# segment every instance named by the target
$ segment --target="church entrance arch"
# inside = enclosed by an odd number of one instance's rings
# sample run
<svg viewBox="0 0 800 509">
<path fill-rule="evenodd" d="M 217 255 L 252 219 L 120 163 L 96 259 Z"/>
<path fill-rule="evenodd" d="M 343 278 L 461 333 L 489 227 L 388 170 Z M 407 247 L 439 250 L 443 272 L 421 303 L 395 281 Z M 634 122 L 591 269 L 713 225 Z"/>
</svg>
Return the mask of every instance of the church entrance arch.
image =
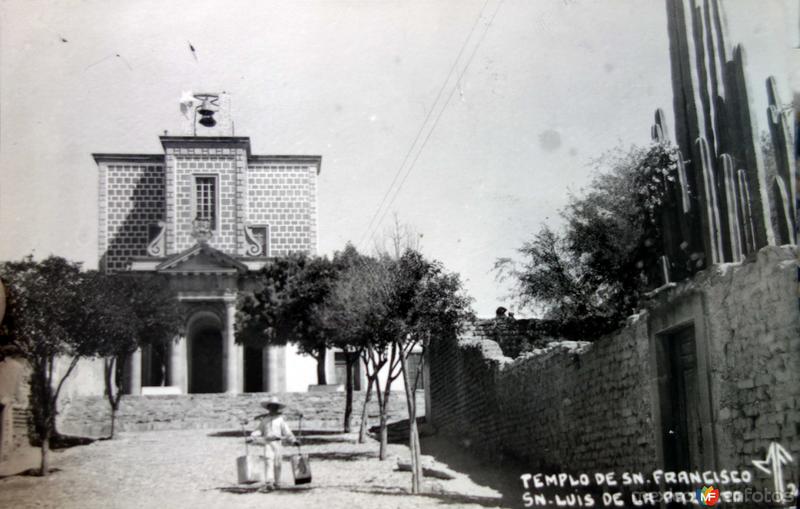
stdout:
<svg viewBox="0 0 800 509">
<path fill-rule="evenodd" d="M 202 311 L 194 314 L 190 319 L 187 327 L 188 387 L 189 393 L 219 393 L 224 392 L 223 374 L 223 332 L 222 321 L 216 313 L 208 311 Z"/>
</svg>

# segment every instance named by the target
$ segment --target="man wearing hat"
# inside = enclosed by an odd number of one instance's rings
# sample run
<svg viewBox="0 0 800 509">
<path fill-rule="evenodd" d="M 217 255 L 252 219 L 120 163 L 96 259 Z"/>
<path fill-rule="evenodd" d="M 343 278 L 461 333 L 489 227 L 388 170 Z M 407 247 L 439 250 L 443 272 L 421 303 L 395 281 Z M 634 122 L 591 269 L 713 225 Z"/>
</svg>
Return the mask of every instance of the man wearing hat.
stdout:
<svg viewBox="0 0 800 509">
<path fill-rule="evenodd" d="M 260 420 L 258 428 L 252 432 L 250 438 L 251 442 L 261 443 L 265 445 L 265 483 L 264 490 L 276 489 L 280 480 L 282 463 L 282 449 L 281 445 L 283 438 L 289 441 L 294 445 L 300 445 L 282 416 L 282 412 L 285 407 L 275 396 L 261 402 L 261 406 L 267 409 L 268 413 L 255 417 Z"/>
</svg>

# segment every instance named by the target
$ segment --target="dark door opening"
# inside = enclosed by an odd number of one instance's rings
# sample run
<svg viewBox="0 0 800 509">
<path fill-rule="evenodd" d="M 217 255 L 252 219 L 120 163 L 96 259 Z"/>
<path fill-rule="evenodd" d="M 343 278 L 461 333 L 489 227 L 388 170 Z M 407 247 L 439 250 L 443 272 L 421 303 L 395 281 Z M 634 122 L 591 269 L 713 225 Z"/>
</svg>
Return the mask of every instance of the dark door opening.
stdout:
<svg viewBox="0 0 800 509">
<path fill-rule="evenodd" d="M 660 359 L 660 369 L 663 375 L 660 390 L 664 460 L 664 469 L 668 471 L 703 471 L 703 446 L 702 423 L 700 416 L 700 391 L 698 382 L 697 358 L 694 326 L 688 326 L 663 337 Z M 693 486 L 681 486 L 686 491 L 693 490 Z"/>
<path fill-rule="evenodd" d="M 192 337 L 191 352 L 191 371 L 189 393 L 216 393 L 223 392 L 222 336 L 220 330 L 213 328 L 205 328 L 197 331 Z"/>
<path fill-rule="evenodd" d="M 263 352 L 262 348 L 258 348 L 245 346 L 244 351 L 244 392 L 264 392 L 263 381 L 264 368 L 263 363 Z"/>
<path fill-rule="evenodd" d="M 699 392 L 697 380 L 697 365 L 694 327 L 687 327 L 669 336 L 667 342 L 669 368 L 668 373 L 669 401 L 670 411 L 663 420 L 665 429 L 665 467 L 671 470 L 693 470 L 700 469 L 702 461 L 702 432 L 698 400 Z"/>
<path fill-rule="evenodd" d="M 168 357 L 167 352 L 167 345 L 162 343 L 158 343 L 145 346 L 142 350 L 142 386 L 162 386 L 167 385 L 167 361 Z"/>
</svg>

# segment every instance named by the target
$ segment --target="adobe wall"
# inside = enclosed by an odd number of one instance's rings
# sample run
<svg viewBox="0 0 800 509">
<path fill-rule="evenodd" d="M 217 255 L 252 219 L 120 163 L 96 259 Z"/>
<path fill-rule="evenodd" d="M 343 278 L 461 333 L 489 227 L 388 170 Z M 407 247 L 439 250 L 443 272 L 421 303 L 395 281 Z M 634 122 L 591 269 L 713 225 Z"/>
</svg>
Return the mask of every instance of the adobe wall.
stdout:
<svg viewBox="0 0 800 509">
<path fill-rule="evenodd" d="M 630 318 L 626 327 L 591 344 L 576 342 L 554 343 L 514 360 L 503 356 L 497 343 L 476 335 L 474 329 L 461 337 L 435 341 L 430 350 L 431 373 L 431 420 L 441 433 L 451 435 L 477 454 L 498 459 L 510 455 L 526 462 L 532 470 L 573 472 L 606 471 L 648 472 L 662 467 L 657 348 L 663 332 L 692 323 L 696 330 L 700 392 L 708 391 L 708 420 L 702 426 L 715 446 L 709 448 L 708 468 L 752 468 L 752 459 L 763 459 L 770 442 L 777 441 L 796 458 L 800 458 L 800 314 L 797 290 L 797 246 L 764 247 L 753 261 L 716 266 L 675 287 L 661 292 L 653 301 L 651 310 Z M 787 478 L 797 478 L 797 463 L 783 467 Z"/>
</svg>

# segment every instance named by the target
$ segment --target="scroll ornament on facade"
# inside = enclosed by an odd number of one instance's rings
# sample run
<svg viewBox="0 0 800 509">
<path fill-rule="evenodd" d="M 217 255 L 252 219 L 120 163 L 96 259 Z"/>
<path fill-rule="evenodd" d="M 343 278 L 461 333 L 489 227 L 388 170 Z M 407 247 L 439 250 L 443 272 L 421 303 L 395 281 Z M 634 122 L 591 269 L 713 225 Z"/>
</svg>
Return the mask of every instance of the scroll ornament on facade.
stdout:
<svg viewBox="0 0 800 509">
<path fill-rule="evenodd" d="M 246 225 L 244 227 L 245 237 L 247 242 L 246 255 L 254 257 L 267 255 L 262 251 L 264 251 L 262 243 L 258 240 L 252 230 L 252 226 Z"/>
<path fill-rule="evenodd" d="M 158 224 L 159 231 L 158 232 L 149 244 L 147 248 L 147 254 L 150 256 L 159 257 L 164 255 L 166 251 L 166 238 L 165 234 L 166 230 L 166 225 L 163 221 L 159 221 Z"/>
</svg>

